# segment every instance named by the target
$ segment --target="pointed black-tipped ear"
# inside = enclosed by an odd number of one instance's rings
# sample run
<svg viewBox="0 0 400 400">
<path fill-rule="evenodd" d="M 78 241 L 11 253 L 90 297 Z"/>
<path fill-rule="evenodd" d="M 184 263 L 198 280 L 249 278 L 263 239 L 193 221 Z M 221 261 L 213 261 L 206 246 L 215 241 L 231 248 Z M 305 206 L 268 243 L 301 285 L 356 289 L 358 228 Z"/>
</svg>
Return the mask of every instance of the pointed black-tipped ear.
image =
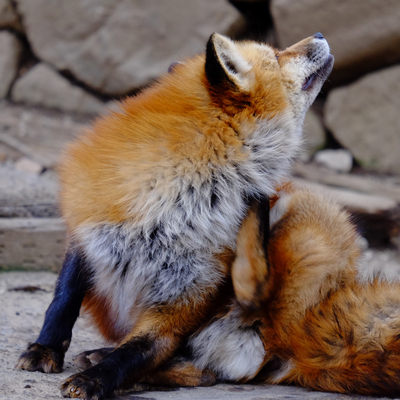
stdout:
<svg viewBox="0 0 400 400">
<path fill-rule="evenodd" d="M 232 84 L 244 90 L 247 88 L 247 75 L 251 68 L 247 61 L 242 57 L 233 41 L 223 36 L 216 33 L 213 33 L 210 37 L 207 44 L 206 53 L 205 71 L 208 80 L 212 86 L 217 86 L 225 83 Z"/>
</svg>

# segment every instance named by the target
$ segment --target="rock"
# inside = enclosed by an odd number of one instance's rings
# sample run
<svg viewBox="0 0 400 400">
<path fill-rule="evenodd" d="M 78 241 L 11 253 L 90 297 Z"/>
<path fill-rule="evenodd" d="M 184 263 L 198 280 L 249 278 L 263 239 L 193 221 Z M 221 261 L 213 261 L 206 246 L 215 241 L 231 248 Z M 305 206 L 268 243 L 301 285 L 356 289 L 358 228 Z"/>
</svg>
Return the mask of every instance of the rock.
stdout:
<svg viewBox="0 0 400 400">
<path fill-rule="evenodd" d="M 23 153 L 6 144 L 1 142 L 1 138 L 0 141 L 0 163 L 3 163 L 9 161 L 16 161 L 22 157 L 23 157 Z"/>
<path fill-rule="evenodd" d="M 2 31 L 0 34 L 0 55 L 1 53 L 0 62 L 0 98 L 4 98 L 6 97 L 15 78 L 17 74 L 18 70 L 18 65 L 20 58 L 22 50 L 22 46 L 20 42 L 17 37 L 10 33 L 6 31 Z"/>
<path fill-rule="evenodd" d="M 347 150 L 343 149 L 332 150 L 328 149 L 327 150 L 323 150 L 316 153 L 314 157 L 315 161 L 322 164 L 330 169 L 340 172 L 349 172 L 352 168 L 353 161 L 351 153 Z"/>
<path fill-rule="evenodd" d="M 16 81 L 12 89 L 12 100 L 16 102 L 22 102 L 31 105 L 35 105 L 73 112 L 91 114 L 95 114 L 105 112 L 108 108 L 99 100 L 79 87 L 73 85 L 65 78 L 58 74 L 55 70 L 44 63 L 39 63 L 29 70 L 29 71 Z"/>
<path fill-rule="evenodd" d="M 328 41 L 335 58 L 335 67 L 330 79 L 333 83 L 356 78 L 362 74 L 400 61 L 400 48 L 398 44 L 400 40 L 400 2 L 393 0 L 349 0 L 272 0 L 271 7 L 280 46 L 284 48 L 316 32 L 322 32 Z"/>
<path fill-rule="evenodd" d="M 397 202 L 393 199 L 385 196 L 375 195 L 363 193 L 346 188 L 334 187 L 320 184 L 297 178 L 293 181 L 328 194 L 333 199 L 353 212 L 360 212 L 372 214 L 378 214 L 389 211 L 394 210 L 398 211 L 397 206 Z"/>
<path fill-rule="evenodd" d="M 66 234 L 64 224 L 62 220 L 55 218 L 0 218 L 0 269 L 19 268 L 33 270 L 46 270 L 59 271 L 61 267 L 65 251 L 65 238 Z"/>
<path fill-rule="evenodd" d="M 363 173 L 362 175 L 354 174 L 342 174 L 326 168 L 312 164 L 305 164 L 297 162 L 293 165 L 292 172 L 295 176 L 303 178 L 310 181 L 330 186 L 345 188 L 355 191 L 374 195 L 378 194 L 389 198 L 400 204 L 400 177 L 392 176 L 376 176 L 376 174 L 371 175 Z"/>
<path fill-rule="evenodd" d="M 314 111 L 311 108 L 306 114 L 303 130 L 304 143 L 304 147 L 302 151 L 301 159 L 305 161 L 310 159 L 315 152 L 324 146 L 326 139 L 325 131 L 320 120 Z"/>
<path fill-rule="evenodd" d="M 0 0 L 0 28 L 5 29 L 3 28 L 12 29 L 19 32 L 23 32 L 23 28 L 21 24 L 18 16 L 14 9 L 10 0 Z"/>
<path fill-rule="evenodd" d="M 60 215 L 57 204 L 59 187 L 57 179 L 51 171 L 38 175 L 18 169 L 11 165 L 0 165 L 0 218 L 33 217 L 53 217 Z"/>
<path fill-rule="evenodd" d="M 61 153 L 66 144 L 72 141 L 75 136 L 86 127 L 91 119 L 87 116 L 71 115 L 52 110 L 29 109 L 20 105 L 12 105 L 4 101 L 0 103 L 0 142 L 47 168 L 52 168 L 56 165 L 60 158 Z"/>
<path fill-rule="evenodd" d="M 400 143 L 400 66 L 394 66 L 387 69 L 373 73 L 348 86 L 336 89 L 330 92 L 325 109 L 325 118 L 326 124 L 338 141 L 352 153 L 355 158 L 362 166 L 385 172 L 400 173 L 400 159 L 399 155 Z"/>
<path fill-rule="evenodd" d="M 15 164 L 15 168 L 20 171 L 27 172 L 35 174 L 39 174 L 44 170 L 43 166 L 36 162 L 26 157 L 22 157 L 22 158 L 18 160 Z"/>
<path fill-rule="evenodd" d="M 68 71 L 79 80 L 100 91 L 110 94 L 122 94 L 144 85 L 167 71 L 169 64 L 203 51 L 207 40 L 212 32 L 229 34 L 239 22 L 244 23 L 240 13 L 226 1 L 205 0 L 189 2 L 185 0 L 153 1 L 146 2 L 142 0 L 70 0 L 66 2 L 61 0 L 17 0 L 18 10 L 22 14 L 28 38 L 36 55 L 41 59 L 61 70 Z"/>
</svg>

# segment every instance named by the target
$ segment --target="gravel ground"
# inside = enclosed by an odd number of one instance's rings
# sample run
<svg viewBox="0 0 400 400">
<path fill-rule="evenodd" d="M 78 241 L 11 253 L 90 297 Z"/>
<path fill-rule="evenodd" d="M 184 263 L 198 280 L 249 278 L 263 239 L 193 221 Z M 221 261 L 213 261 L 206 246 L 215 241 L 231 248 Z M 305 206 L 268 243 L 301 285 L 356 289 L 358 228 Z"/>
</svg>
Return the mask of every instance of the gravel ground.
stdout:
<svg viewBox="0 0 400 400">
<path fill-rule="evenodd" d="M 19 355 L 25 348 L 28 342 L 34 341 L 37 337 L 42 324 L 44 313 L 51 300 L 55 281 L 57 275 L 46 272 L 2 272 L 0 277 L 0 399 L 27 399 L 31 400 L 48 399 L 62 399 L 58 388 L 62 381 L 70 375 L 77 372 L 72 362 L 72 357 L 82 351 L 105 346 L 105 343 L 87 323 L 83 317 L 79 319 L 74 329 L 71 347 L 66 356 L 64 371 L 60 374 L 45 374 L 38 372 L 30 372 L 15 370 L 14 366 Z M 220 384 L 213 387 L 205 388 L 183 388 L 175 390 L 163 390 L 138 386 L 133 392 L 118 394 L 117 399 L 145 400 L 162 400 L 166 399 L 187 400 L 207 400 L 224 399 L 228 400 L 245 399 L 251 400 L 284 399 L 321 399 L 328 400 L 373 399 L 369 397 L 353 396 L 346 396 L 328 393 L 313 392 L 300 388 L 284 386 L 274 386 L 236 385 Z M 33 286 L 41 289 L 33 291 L 14 290 L 25 286 Z"/>
</svg>

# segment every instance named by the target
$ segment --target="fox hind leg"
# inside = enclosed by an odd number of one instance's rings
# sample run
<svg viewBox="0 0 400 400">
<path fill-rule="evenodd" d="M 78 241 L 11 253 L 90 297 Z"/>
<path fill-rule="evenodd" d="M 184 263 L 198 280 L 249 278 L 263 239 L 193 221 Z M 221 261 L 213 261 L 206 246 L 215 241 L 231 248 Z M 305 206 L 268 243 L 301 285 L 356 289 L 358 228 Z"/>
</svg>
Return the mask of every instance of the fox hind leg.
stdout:
<svg viewBox="0 0 400 400">
<path fill-rule="evenodd" d="M 210 386 L 216 383 L 216 376 L 211 370 L 207 369 L 202 370 L 194 366 L 194 364 L 188 359 L 184 357 L 177 357 L 169 362 L 161 366 L 153 372 L 153 371 L 149 374 L 144 375 L 140 382 L 144 383 L 159 386 L 157 385 L 176 387 L 187 387 Z"/>
</svg>

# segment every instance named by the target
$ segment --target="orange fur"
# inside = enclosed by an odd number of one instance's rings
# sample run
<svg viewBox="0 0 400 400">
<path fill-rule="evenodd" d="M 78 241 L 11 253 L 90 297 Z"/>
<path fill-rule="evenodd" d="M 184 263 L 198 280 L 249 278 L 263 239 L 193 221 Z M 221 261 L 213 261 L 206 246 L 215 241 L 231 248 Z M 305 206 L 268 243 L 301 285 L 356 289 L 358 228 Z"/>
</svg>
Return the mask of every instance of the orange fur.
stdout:
<svg viewBox="0 0 400 400">
<path fill-rule="evenodd" d="M 260 222 L 258 214 L 258 208 L 254 204 L 249 211 L 245 220 L 242 225 L 237 238 L 237 247 L 236 258 L 233 263 L 232 268 L 232 279 L 236 298 L 245 308 L 254 310 L 260 307 L 262 302 L 264 302 L 268 297 L 271 289 L 270 284 L 270 272 L 267 266 L 266 256 L 262 247 L 262 240 L 260 237 Z"/>
<path fill-rule="evenodd" d="M 92 291 L 86 293 L 82 306 L 84 312 L 90 315 L 91 320 L 96 326 L 99 332 L 107 341 L 114 342 L 119 342 L 123 339 L 123 335 L 121 335 L 115 328 L 115 321 L 113 320 L 109 305 L 107 303 L 107 299 L 97 294 Z"/>
<path fill-rule="evenodd" d="M 159 385 L 163 385 L 171 387 L 186 387 L 209 386 L 215 384 L 216 380 L 214 373 L 210 370 L 202 370 L 197 368 L 189 361 L 181 361 L 178 359 L 146 375 L 142 378 L 142 382 L 149 384 Z"/>
<path fill-rule="evenodd" d="M 293 383 L 318 390 L 369 395 L 399 396 L 400 389 L 400 281 L 389 282 L 378 276 L 370 282 L 361 282 L 357 277 L 360 255 L 359 238 L 347 214 L 337 206 L 318 194 L 289 185 L 281 188 L 274 202 L 289 196 L 285 211 L 281 218 L 272 228 L 269 246 L 269 265 L 274 294 L 269 304 L 263 309 L 264 317 L 261 333 L 268 357 L 278 356 L 282 363 L 289 363 L 286 371 L 269 373 L 266 383 Z M 240 234 L 252 244 L 254 239 L 253 227 L 244 223 L 241 229 L 250 229 Z M 260 266 L 252 261 L 258 254 L 256 250 L 248 260 L 249 267 L 258 270 Z"/>
<path fill-rule="evenodd" d="M 238 162 L 244 158 L 240 149 L 244 140 L 257 118 L 272 118 L 287 107 L 287 99 L 276 66 L 265 69 L 258 68 L 254 78 L 256 84 L 251 97 L 238 92 L 239 98 L 224 104 L 225 97 L 219 88 L 211 88 L 204 75 L 204 56 L 199 56 L 178 67 L 179 74 L 172 74 L 162 77 L 156 86 L 133 98 L 128 98 L 121 105 L 124 113 L 113 113 L 99 120 L 76 142 L 69 148 L 59 169 L 62 186 L 61 205 L 63 214 L 71 230 L 84 223 L 108 222 L 120 223 L 131 218 L 136 219 L 141 218 L 130 211 L 147 179 L 151 177 L 154 185 L 162 185 L 162 190 L 169 194 L 169 183 L 178 176 L 197 173 L 210 174 L 208 164 L 223 165 L 229 160 Z M 176 176 L 165 176 L 166 167 L 170 167 L 171 158 L 166 159 L 166 154 L 173 154 Z M 239 45 L 245 53 L 246 43 Z M 247 107 L 240 107 L 242 101 Z M 244 122 L 248 129 L 243 129 Z"/>
</svg>

